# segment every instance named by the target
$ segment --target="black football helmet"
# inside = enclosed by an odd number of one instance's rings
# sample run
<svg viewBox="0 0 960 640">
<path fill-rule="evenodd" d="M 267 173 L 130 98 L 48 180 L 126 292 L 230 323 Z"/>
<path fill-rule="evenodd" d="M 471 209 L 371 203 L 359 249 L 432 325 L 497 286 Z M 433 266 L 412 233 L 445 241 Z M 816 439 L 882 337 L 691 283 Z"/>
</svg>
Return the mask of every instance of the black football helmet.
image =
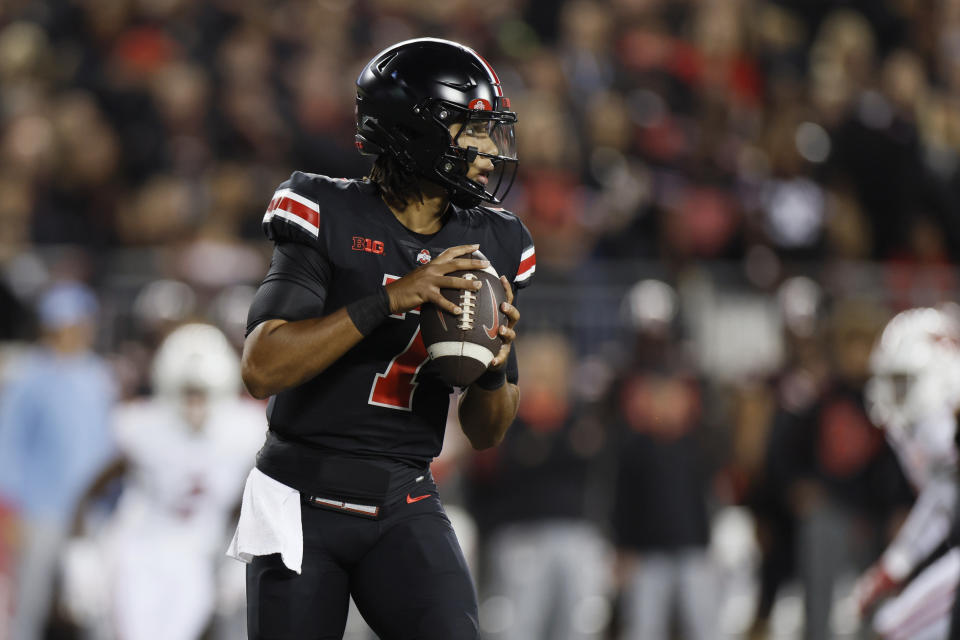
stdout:
<svg viewBox="0 0 960 640">
<path fill-rule="evenodd" d="M 432 38 L 421 38 L 398 43 L 381 52 L 367 64 L 357 79 L 356 115 L 357 119 L 356 147 L 364 155 L 391 154 L 408 171 L 443 185 L 449 190 L 452 203 L 462 207 L 474 206 L 482 202 L 498 205 L 511 187 L 516 173 L 517 161 L 514 127 L 517 118 L 501 88 L 499 78 L 487 61 L 471 49 L 455 42 Z M 470 164 L 479 156 L 490 158 L 494 169 L 481 180 L 468 179 Z M 482 144 L 460 146 L 461 133 Z"/>
</svg>

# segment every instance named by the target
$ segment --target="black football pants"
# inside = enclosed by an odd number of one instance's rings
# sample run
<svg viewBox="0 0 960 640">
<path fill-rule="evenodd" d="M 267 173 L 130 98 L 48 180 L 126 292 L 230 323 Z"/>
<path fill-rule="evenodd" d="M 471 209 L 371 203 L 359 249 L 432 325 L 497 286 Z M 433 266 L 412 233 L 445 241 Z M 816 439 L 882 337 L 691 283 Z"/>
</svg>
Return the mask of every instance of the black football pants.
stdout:
<svg viewBox="0 0 960 640">
<path fill-rule="evenodd" d="M 474 586 L 458 542 L 432 483 L 413 492 L 412 498 L 429 493 L 431 497 L 410 503 L 406 494 L 397 502 L 383 506 L 378 521 L 301 504 L 304 539 L 303 572 L 299 575 L 284 566 L 279 554 L 257 557 L 247 568 L 248 640 L 342 640 L 351 593 L 366 622 L 382 640 L 476 640 L 478 636 L 477 601 Z"/>
</svg>

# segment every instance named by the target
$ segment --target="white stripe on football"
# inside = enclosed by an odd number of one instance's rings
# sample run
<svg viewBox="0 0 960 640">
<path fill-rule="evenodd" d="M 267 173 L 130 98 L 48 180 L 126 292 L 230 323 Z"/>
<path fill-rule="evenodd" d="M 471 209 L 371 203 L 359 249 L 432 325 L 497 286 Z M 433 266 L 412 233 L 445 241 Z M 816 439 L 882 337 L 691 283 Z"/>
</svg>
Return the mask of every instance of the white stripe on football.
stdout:
<svg viewBox="0 0 960 640">
<path fill-rule="evenodd" d="M 472 358 L 482 363 L 484 367 L 488 366 L 495 356 L 492 351 L 482 346 L 470 342 L 460 341 L 447 341 L 435 343 L 427 347 L 428 353 L 432 359 L 437 359 L 442 357 L 453 356 L 458 357 L 463 356 Z"/>
</svg>

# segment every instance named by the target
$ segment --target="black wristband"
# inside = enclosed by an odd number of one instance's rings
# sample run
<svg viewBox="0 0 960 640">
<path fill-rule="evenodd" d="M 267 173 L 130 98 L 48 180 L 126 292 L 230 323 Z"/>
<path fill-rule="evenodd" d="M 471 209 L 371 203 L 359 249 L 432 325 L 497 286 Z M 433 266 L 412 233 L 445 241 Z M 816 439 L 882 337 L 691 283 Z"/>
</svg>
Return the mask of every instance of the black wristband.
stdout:
<svg viewBox="0 0 960 640">
<path fill-rule="evenodd" d="M 471 384 L 487 391 L 494 391 L 503 386 L 506 382 L 506 374 L 504 370 L 487 370 Z"/>
<path fill-rule="evenodd" d="M 385 287 L 380 286 L 376 293 L 352 302 L 346 306 L 346 311 L 360 333 L 365 337 L 379 326 L 390 314 L 390 302 Z"/>
</svg>

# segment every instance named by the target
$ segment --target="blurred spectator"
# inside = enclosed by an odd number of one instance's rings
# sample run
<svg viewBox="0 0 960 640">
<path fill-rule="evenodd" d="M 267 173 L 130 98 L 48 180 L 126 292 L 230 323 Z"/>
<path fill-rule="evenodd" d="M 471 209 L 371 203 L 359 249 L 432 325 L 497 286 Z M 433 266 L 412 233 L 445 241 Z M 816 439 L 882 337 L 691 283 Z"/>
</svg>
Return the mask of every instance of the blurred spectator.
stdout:
<svg viewBox="0 0 960 640">
<path fill-rule="evenodd" d="M 717 583 L 714 568 L 706 552 L 710 536 L 707 510 L 708 474 L 699 443 L 702 433 L 702 390 L 694 372 L 680 348 L 675 331 L 677 296 L 667 284 L 649 280 L 638 283 L 629 293 L 626 303 L 635 332 L 631 361 L 614 384 L 607 405 L 609 426 L 616 434 L 617 469 L 613 510 L 613 534 L 618 550 L 624 640 L 665 640 L 671 637 L 674 610 L 678 614 L 683 636 L 691 640 L 706 640 L 715 637 L 717 616 Z"/>
<path fill-rule="evenodd" d="M 15 609 L 12 637 L 18 640 L 33 640 L 43 637 L 59 555 L 69 527 L 73 505 L 87 483 L 113 451 L 108 417 L 114 400 L 114 384 L 106 363 L 92 351 L 97 310 L 97 299 L 88 287 L 73 282 L 56 284 L 39 299 L 38 316 L 44 333 L 41 345 L 17 364 L 0 396 L 0 500 L 16 508 L 21 531 L 15 549 Z"/>
<path fill-rule="evenodd" d="M 813 410 L 829 382 L 830 371 L 824 341 L 823 290 L 807 277 L 793 277 L 783 282 L 778 291 L 786 354 L 783 364 L 761 396 L 759 389 L 743 389 L 739 398 L 740 419 L 737 425 L 752 424 L 754 428 L 748 439 L 739 434 L 735 442 L 734 468 L 743 474 L 740 493 L 754 514 L 761 557 L 757 598 L 752 632 L 756 638 L 766 638 L 771 614 L 781 587 L 796 575 L 797 522 L 790 501 L 790 483 L 793 479 L 781 466 L 788 457 L 797 455 L 788 439 L 796 423 Z M 751 444 L 745 455 L 736 444 Z M 760 409 L 757 400 L 765 405 Z"/>
<path fill-rule="evenodd" d="M 485 543 L 483 585 L 481 592 L 481 627 L 485 638 L 528 640 L 599 640 L 609 619 L 610 553 L 598 526 L 606 503 L 604 487 L 598 486 L 606 444 L 606 431 L 577 396 L 572 377 L 574 363 L 571 347 L 563 335 L 552 333 L 525 335 L 519 352 L 525 380 L 518 418 L 499 447 L 477 454 L 469 478 L 470 507 Z"/>
</svg>

